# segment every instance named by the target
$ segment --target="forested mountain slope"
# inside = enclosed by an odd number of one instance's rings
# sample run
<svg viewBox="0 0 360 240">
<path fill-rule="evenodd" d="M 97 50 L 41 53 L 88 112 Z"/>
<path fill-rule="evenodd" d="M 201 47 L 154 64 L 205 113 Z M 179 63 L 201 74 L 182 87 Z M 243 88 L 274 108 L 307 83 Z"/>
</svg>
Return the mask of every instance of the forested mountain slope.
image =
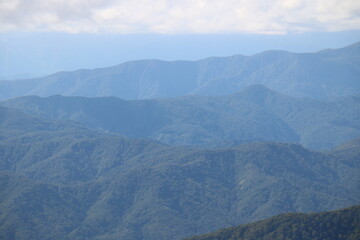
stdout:
<svg viewBox="0 0 360 240">
<path fill-rule="evenodd" d="M 360 100 L 359 96 L 328 99 L 323 101 L 301 98 L 294 98 L 272 91 L 261 85 L 252 85 L 235 94 L 223 96 L 210 97 L 200 96 L 189 96 L 170 99 L 161 99 L 128 101 L 112 97 L 102 98 L 91 98 L 54 96 L 46 98 L 34 97 L 25 97 L 13 99 L 0 103 L 5 106 L 19 109 L 28 113 L 51 119 L 73 120 L 91 128 L 117 133 L 130 137 L 139 138 L 150 138 L 170 145 L 188 145 L 202 147 L 223 147 L 234 146 L 244 143 L 258 141 L 272 141 L 300 143 L 306 147 L 313 149 L 329 149 L 352 139 L 360 137 Z"/>
<path fill-rule="evenodd" d="M 359 141 L 352 141 L 330 152 L 319 152 L 308 150 L 297 144 L 277 143 L 253 143 L 231 148 L 204 150 L 169 146 L 148 140 L 131 139 L 87 130 L 75 124 L 61 121 L 57 123 L 2 107 L 0 121 L 1 136 L 0 143 L 0 239 L 7 239 L 120 239 L 138 240 L 167 239 L 179 239 L 216 230 L 228 226 L 254 221 L 286 212 L 303 212 L 328 210 L 359 204 L 359 170 L 360 148 Z M 22 129 L 23 124 L 34 127 Z"/>
<path fill-rule="evenodd" d="M 189 238 L 186 240 L 269 240 L 278 239 L 301 240 L 356 240 L 360 238 L 360 205 L 336 211 L 328 212 L 306 214 L 296 213 L 290 213 L 281 215 L 257 222 L 221 230 L 214 233 L 196 237 Z"/>
</svg>

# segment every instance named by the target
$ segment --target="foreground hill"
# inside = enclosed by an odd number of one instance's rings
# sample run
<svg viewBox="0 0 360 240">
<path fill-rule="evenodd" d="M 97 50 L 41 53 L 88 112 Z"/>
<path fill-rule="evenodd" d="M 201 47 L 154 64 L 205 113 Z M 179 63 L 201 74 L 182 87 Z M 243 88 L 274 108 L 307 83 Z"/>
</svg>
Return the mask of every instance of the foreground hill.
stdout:
<svg viewBox="0 0 360 240">
<path fill-rule="evenodd" d="M 312 53 L 294 53 L 282 51 L 269 51 L 250 56 L 244 56 L 238 55 L 230 57 L 214 58 L 209 58 L 198 61 L 175 61 L 143 60 L 124 63 L 113 67 L 90 70 L 80 70 L 72 72 L 61 72 L 41 78 L 15 81 L 0 81 L 0 100 L 29 95 L 48 96 L 58 94 L 69 96 L 79 96 L 94 97 L 113 96 L 128 99 L 144 99 L 164 97 L 174 97 L 192 94 L 209 95 L 230 94 L 252 84 L 262 84 L 276 91 L 293 96 L 301 97 L 322 98 L 332 96 L 346 96 L 360 93 L 360 43 L 343 48 Z"/>
<path fill-rule="evenodd" d="M 113 97 L 103 98 L 91 98 L 54 96 L 46 98 L 34 97 L 24 97 L 11 100 L 1 103 L 4 105 L 46 118 L 76 121 L 90 128 L 101 129 L 135 138 L 150 138 L 170 145 L 188 145 L 202 147 L 222 147 L 233 146 L 243 143 L 258 141 L 272 141 L 300 143 L 306 147 L 313 149 L 330 149 L 349 140 L 360 137 L 360 97 L 347 97 L 322 101 L 289 97 L 272 91 L 261 85 L 252 85 L 233 95 L 210 97 L 191 96 L 169 99 L 127 101 Z"/>
<path fill-rule="evenodd" d="M 59 128 L 50 121 L 1 107 L 0 130 L 6 134 L 0 140 L 0 239 L 91 239 L 123 239 L 128 240 L 178 239 L 208 232 L 224 227 L 254 221 L 286 212 L 303 212 L 328 210 L 359 204 L 360 197 L 359 178 L 360 141 L 352 141 L 330 152 L 325 153 L 308 150 L 297 144 L 275 143 L 259 143 L 245 144 L 237 147 L 212 150 L 202 150 L 169 146 L 147 140 L 128 139 L 114 135 L 106 135 L 81 128 L 74 125 Z M 27 130 L 13 124 L 15 119 L 23 120 L 17 123 L 33 127 Z"/>
<path fill-rule="evenodd" d="M 267 240 L 278 239 L 301 240 L 355 240 L 360 239 L 360 206 L 355 206 L 349 208 L 331 212 L 313 213 L 309 214 L 291 213 L 281 215 L 257 222 L 221 230 L 211 234 L 189 238 L 186 240 Z"/>
</svg>

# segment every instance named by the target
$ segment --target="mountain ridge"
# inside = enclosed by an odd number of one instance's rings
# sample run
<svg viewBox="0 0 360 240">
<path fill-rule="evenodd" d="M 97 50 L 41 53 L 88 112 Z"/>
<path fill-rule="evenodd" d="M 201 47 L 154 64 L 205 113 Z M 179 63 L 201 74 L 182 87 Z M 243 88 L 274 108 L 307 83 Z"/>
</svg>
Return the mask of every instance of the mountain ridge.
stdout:
<svg viewBox="0 0 360 240">
<path fill-rule="evenodd" d="M 216 147 L 233 146 L 241 143 L 259 141 L 297 142 L 313 149 L 330 149 L 348 140 L 360 137 L 360 113 L 357 106 L 360 105 L 360 97 L 345 97 L 321 101 L 305 98 L 293 98 L 269 89 L 261 85 L 253 85 L 245 88 L 235 94 L 209 97 L 205 96 L 185 96 L 176 98 L 145 100 L 125 100 L 114 97 L 89 98 L 85 97 L 67 97 L 58 95 L 45 98 L 37 97 L 21 97 L 0 103 L 1 105 L 15 108 L 28 113 L 51 119 L 68 120 L 76 121 L 90 128 L 112 132 L 130 137 L 150 138 L 171 145 L 187 145 L 199 147 Z"/>
<path fill-rule="evenodd" d="M 298 97 L 309 97 L 319 99 L 332 96 L 343 96 L 360 93 L 360 86 L 357 79 L 360 74 L 359 61 L 359 44 L 354 44 L 344 48 L 313 53 L 294 53 L 277 50 L 271 50 L 249 56 L 236 55 L 228 57 L 213 57 L 195 61 L 178 61 L 140 60 L 123 63 L 112 67 L 89 70 L 80 70 L 69 72 L 60 72 L 42 78 L 14 81 L 0 81 L 0 100 L 8 99 L 19 96 L 30 95 L 48 96 L 56 94 L 71 96 L 84 96 L 91 97 L 114 96 L 126 99 L 144 99 L 170 97 L 176 97 L 190 94 L 211 95 L 220 95 L 234 93 L 251 84 L 262 84 L 276 91 Z"/>
</svg>

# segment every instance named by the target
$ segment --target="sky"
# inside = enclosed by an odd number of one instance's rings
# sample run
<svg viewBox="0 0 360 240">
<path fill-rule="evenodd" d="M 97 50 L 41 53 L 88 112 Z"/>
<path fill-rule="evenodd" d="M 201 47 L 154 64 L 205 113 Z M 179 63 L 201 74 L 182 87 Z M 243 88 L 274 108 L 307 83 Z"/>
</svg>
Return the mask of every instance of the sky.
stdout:
<svg viewBox="0 0 360 240">
<path fill-rule="evenodd" d="M 102 33 L 106 32 L 126 34 L 135 33 L 188 34 L 254 33 L 281 34 L 292 32 L 317 31 L 334 31 L 358 29 L 360 24 L 360 1 L 356 0 L 220 0 L 104 0 L 0 0 L 0 31 L 56 31 L 74 33 Z"/>
<path fill-rule="evenodd" d="M 80 68 L 90 68 L 111 66 L 126 61 L 145 58 L 154 58 L 166 60 L 174 60 L 178 59 L 193 60 L 211 56 L 224 56 L 238 54 L 250 55 L 269 49 L 280 49 L 298 52 L 316 51 L 325 48 L 339 48 L 360 40 L 360 1 L 355 0 L 190 0 L 43 0 L 0 0 L 0 79 L 10 79 L 39 76 L 62 70 L 74 70 Z"/>
</svg>

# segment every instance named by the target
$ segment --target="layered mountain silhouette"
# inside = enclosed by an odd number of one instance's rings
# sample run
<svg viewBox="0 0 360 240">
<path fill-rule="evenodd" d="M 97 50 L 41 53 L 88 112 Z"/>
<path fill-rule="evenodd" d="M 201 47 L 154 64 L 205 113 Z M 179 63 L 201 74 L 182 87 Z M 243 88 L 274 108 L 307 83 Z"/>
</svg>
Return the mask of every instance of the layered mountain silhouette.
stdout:
<svg viewBox="0 0 360 240">
<path fill-rule="evenodd" d="M 235 146 L 243 143 L 261 141 L 269 141 L 301 143 L 306 147 L 313 149 L 329 149 L 352 139 L 360 137 L 360 97 L 347 97 L 324 100 L 316 100 L 291 97 L 274 92 L 261 85 L 252 85 L 233 95 L 209 97 L 203 96 L 191 96 L 168 99 L 126 101 L 115 97 L 97 98 L 73 97 L 55 96 L 43 98 L 33 96 L 14 99 L 0 103 L 5 106 L 16 108 L 25 112 L 50 119 L 63 120 L 72 120 L 94 129 L 100 129 L 134 138 L 150 138 L 171 145 L 187 145 L 201 147 L 218 147 Z"/>
<path fill-rule="evenodd" d="M 280 215 L 272 218 L 257 222 L 221 230 L 214 233 L 186 239 L 189 240 L 258 240 L 287 239 L 298 240 L 320 240 L 324 239 L 331 240 L 355 240 L 360 238 L 360 205 L 344 209 L 330 212 L 314 213 L 310 214 L 292 213 Z"/>
<path fill-rule="evenodd" d="M 360 204 L 360 42 L 340 49 L 330 49 L 312 53 L 293 53 L 282 51 L 269 51 L 250 56 L 215 57 L 196 61 L 173 61 L 145 60 L 129 62 L 107 68 L 58 73 L 41 78 L 0 82 L 0 239 L 105 240 L 156 240 L 181 239 L 211 232 L 230 226 L 243 225 L 190 239 L 358 239 L 359 206 L 333 212 L 314 214 L 306 213 L 338 209 Z M 304 214 L 288 214 L 288 212 L 304 212 Z"/>
<path fill-rule="evenodd" d="M 86 129 L 73 122 L 49 120 L 1 106 L 0 129 L 2 133 L 0 141 L 0 239 L 133 239 L 179 239 L 233 225 L 254 221 L 286 212 L 304 212 L 336 209 L 360 203 L 359 175 L 360 143 L 358 139 L 327 152 L 311 151 L 297 144 L 283 143 L 253 143 L 231 148 L 212 149 L 197 149 L 169 146 L 149 140 L 131 139 Z"/>
<path fill-rule="evenodd" d="M 340 49 L 328 50 L 312 53 L 294 53 L 283 51 L 268 51 L 250 56 L 213 57 L 197 61 L 174 61 L 144 60 L 128 62 L 113 67 L 90 70 L 81 70 L 70 72 L 61 72 L 41 78 L 13 81 L 0 81 L 0 100 L 27 95 L 36 95 L 44 97 L 59 94 L 69 96 L 79 96 L 94 97 L 113 96 L 125 99 L 142 99 L 170 97 L 174 97 L 192 94 L 201 95 L 215 95 L 232 94 L 251 84 L 262 84 L 273 90 L 292 96 L 318 98 L 353 95 L 360 93 L 360 44 L 357 43 Z"/>
</svg>

